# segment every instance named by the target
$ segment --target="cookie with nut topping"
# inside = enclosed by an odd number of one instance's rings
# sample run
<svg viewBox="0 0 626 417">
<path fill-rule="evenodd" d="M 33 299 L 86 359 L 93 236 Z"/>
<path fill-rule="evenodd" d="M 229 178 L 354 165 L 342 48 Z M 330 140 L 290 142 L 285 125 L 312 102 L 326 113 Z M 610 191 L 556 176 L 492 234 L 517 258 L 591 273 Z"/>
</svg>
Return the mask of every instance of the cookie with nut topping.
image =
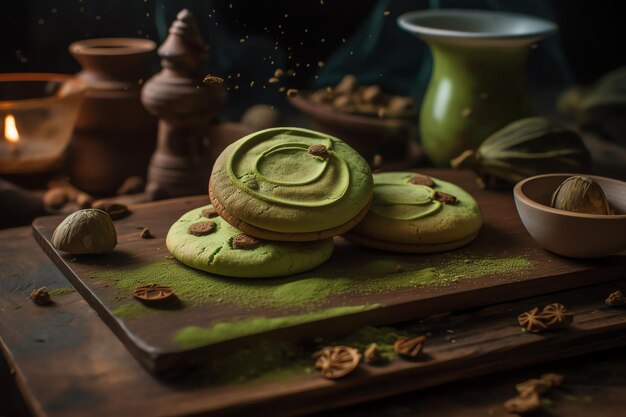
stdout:
<svg viewBox="0 0 626 417">
<path fill-rule="evenodd" d="M 305 129 L 289 127 L 279 127 L 256 132 L 235 142 L 225 149 L 215 163 L 210 180 L 209 193 L 212 204 L 222 218 L 241 231 L 256 238 L 280 241 L 313 241 L 341 234 L 355 226 L 366 214 L 372 198 L 373 180 L 368 164 L 357 152 L 341 140 L 323 133 Z"/>
<path fill-rule="evenodd" d="M 372 204 L 367 215 L 361 223 L 344 235 L 348 240 L 361 245 L 394 252 L 413 253 L 430 253 L 448 251 L 468 244 L 476 238 L 482 223 L 482 215 L 477 203 L 469 193 L 454 184 L 413 172 L 386 172 L 374 174 L 374 195 Z"/>
<path fill-rule="evenodd" d="M 166 240 L 166 245 L 171 254 L 180 262 L 190 267 L 215 274 L 233 277 L 252 278 L 278 277 L 307 271 L 324 263 L 333 253 L 333 243 L 332 238 L 308 242 L 280 242 L 263 240 L 250 236 L 235 228 L 223 219 L 215 214 L 212 206 L 208 205 L 189 211 L 170 227 Z"/>
</svg>

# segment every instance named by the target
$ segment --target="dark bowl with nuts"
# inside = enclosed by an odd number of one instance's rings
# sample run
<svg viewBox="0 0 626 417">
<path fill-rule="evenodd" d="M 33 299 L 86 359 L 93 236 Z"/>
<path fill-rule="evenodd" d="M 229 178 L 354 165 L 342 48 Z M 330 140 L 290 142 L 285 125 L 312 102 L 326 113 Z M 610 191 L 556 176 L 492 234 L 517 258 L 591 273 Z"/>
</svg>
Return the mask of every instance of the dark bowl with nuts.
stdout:
<svg viewBox="0 0 626 417">
<path fill-rule="evenodd" d="M 375 155 L 380 155 L 386 168 L 400 169 L 414 166 L 419 156 L 419 148 L 416 144 L 418 109 L 412 97 L 385 95 L 377 85 L 359 86 L 353 76 L 348 75 L 336 86 L 313 91 L 305 91 L 289 98 L 290 103 L 311 119 L 314 129 L 324 132 L 342 139 L 360 153 L 368 162 L 372 163 Z"/>
</svg>

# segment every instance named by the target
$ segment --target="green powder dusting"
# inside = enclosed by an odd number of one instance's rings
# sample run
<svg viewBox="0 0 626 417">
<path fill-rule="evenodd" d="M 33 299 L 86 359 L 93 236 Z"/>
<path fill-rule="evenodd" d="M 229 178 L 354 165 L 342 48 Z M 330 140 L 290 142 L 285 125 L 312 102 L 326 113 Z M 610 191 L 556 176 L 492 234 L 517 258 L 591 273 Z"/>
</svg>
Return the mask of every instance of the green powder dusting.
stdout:
<svg viewBox="0 0 626 417">
<path fill-rule="evenodd" d="M 210 327 L 205 328 L 196 326 L 186 326 L 175 334 L 174 338 L 183 348 L 193 348 L 233 339 L 239 337 L 248 335 L 262 333 L 271 330 L 288 327 L 333 317 L 350 314 L 357 312 L 370 310 L 379 307 L 376 305 L 366 305 L 362 306 L 350 306 L 336 307 L 314 312 L 276 317 L 251 317 L 238 321 L 217 323 Z"/>
<path fill-rule="evenodd" d="M 181 371 L 171 376 L 179 383 L 183 378 L 196 386 L 199 381 L 217 385 L 267 382 L 268 381 L 283 381 L 315 373 L 313 353 L 326 346 L 339 345 L 344 345 L 356 348 L 362 353 L 370 343 L 376 343 L 383 358 L 390 360 L 394 359 L 396 355 L 393 346 L 394 342 L 401 336 L 413 336 L 412 332 L 387 326 L 385 327 L 366 327 L 346 336 L 338 337 L 318 338 L 314 341 L 290 342 L 260 340 L 250 346 L 244 347 L 205 364 Z"/>
<path fill-rule="evenodd" d="M 313 271 L 284 278 L 264 279 L 239 279 L 216 276 L 187 267 L 173 260 L 166 260 L 135 269 L 113 270 L 97 274 L 94 278 L 114 282 L 117 288 L 130 298 L 130 292 L 138 285 L 154 283 L 172 286 L 185 306 L 228 303 L 248 308 L 283 308 L 296 307 L 311 311 L 324 304 L 329 297 L 352 294 L 364 295 L 425 286 L 444 286 L 452 284 L 459 280 L 506 273 L 510 274 L 521 273 L 532 266 L 532 262 L 523 257 L 507 257 L 503 258 L 489 257 L 464 256 L 460 254 L 445 254 L 427 257 L 382 256 L 368 261 L 336 259 Z M 119 317 L 128 318 L 139 317 L 150 310 L 133 301 L 139 307 L 123 306 L 115 312 Z"/>
<path fill-rule="evenodd" d="M 50 296 L 54 297 L 57 296 L 62 296 L 71 294 L 77 291 L 72 287 L 64 287 L 62 288 L 56 288 L 49 291 Z"/>
<path fill-rule="evenodd" d="M 324 345 L 341 345 L 350 346 L 359 349 L 362 353 L 372 343 L 376 343 L 379 351 L 382 357 L 387 360 L 392 360 L 396 355 L 394 348 L 394 344 L 398 338 L 405 336 L 409 337 L 414 336 L 409 332 L 403 331 L 390 327 L 365 327 L 356 332 L 344 337 L 332 338 L 328 338 L 324 339 Z"/>
</svg>

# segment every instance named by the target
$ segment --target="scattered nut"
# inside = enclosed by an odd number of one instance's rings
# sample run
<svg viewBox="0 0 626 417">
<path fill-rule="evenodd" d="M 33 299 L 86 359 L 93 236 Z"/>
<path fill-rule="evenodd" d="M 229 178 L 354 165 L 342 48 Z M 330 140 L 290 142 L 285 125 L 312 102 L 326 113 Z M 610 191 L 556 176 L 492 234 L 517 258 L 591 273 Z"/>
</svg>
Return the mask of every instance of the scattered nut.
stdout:
<svg viewBox="0 0 626 417">
<path fill-rule="evenodd" d="M 330 379 L 335 379 L 340 378 L 350 373 L 356 369 L 360 363 L 361 357 L 357 350 L 351 347 L 343 346 L 338 346 L 334 347 L 326 347 L 314 354 L 314 358 L 316 358 L 315 367 L 321 371 L 323 377 Z"/>
<path fill-rule="evenodd" d="M 409 339 L 409 338 L 405 336 L 399 338 L 394 344 L 394 349 L 399 355 L 411 358 L 417 357 L 422 350 L 423 343 L 426 339 L 424 335 Z"/>
<path fill-rule="evenodd" d="M 544 307 L 541 316 L 545 322 L 546 326 L 550 328 L 562 328 L 570 326 L 573 320 L 574 316 L 573 314 L 569 313 L 563 305 L 558 303 L 553 303 Z"/>
<path fill-rule="evenodd" d="M 170 287 L 165 285 L 155 284 L 147 284 L 149 285 L 144 285 L 134 288 L 132 296 L 143 301 L 158 301 L 166 299 L 171 297 L 175 295 L 174 290 Z"/>
<path fill-rule="evenodd" d="M 518 322 L 525 331 L 533 333 L 537 333 L 545 330 L 563 328 L 570 326 L 574 317 L 572 313 L 568 312 L 563 304 L 553 303 L 544 307 L 541 313 L 539 313 L 539 307 L 535 307 L 529 311 L 523 313 L 518 316 Z"/>
<path fill-rule="evenodd" d="M 620 290 L 617 290 L 609 295 L 605 301 L 605 302 L 608 306 L 613 307 L 620 306 L 626 304 L 626 300 Z"/>
<path fill-rule="evenodd" d="M 415 175 L 409 179 L 409 183 L 417 185 L 424 185 L 429 187 L 433 187 L 434 183 L 431 177 L 430 177 L 423 175 Z M 456 202 L 456 199 L 454 196 L 450 196 L 453 197 Z"/>
<path fill-rule="evenodd" d="M 287 96 L 290 97 L 295 97 L 300 92 L 296 89 L 288 89 L 287 92 Z"/>
<path fill-rule="evenodd" d="M 505 408 L 511 413 L 524 414 L 530 413 L 540 408 L 541 404 L 540 395 L 552 389 L 560 386 L 563 380 L 563 376 L 555 373 L 549 373 L 541 376 L 541 378 L 528 380 L 518 384 L 515 387 L 519 395 L 511 399 L 507 400 L 504 404 Z"/>
<path fill-rule="evenodd" d="M 209 74 L 203 79 L 203 83 L 206 85 L 213 86 L 219 86 L 224 84 L 224 79 L 220 77 L 211 75 Z"/>
<path fill-rule="evenodd" d="M 534 392 L 526 396 L 519 395 L 513 398 L 508 400 L 504 403 L 504 407 L 511 413 L 523 414 L 527 414 L 538 410 L 541 406 L 540 398 L 538 393 Z"/>
<path fill-rule="evenodd" d="M 546 329 L 547 327 L 543 318 L 539 312 L 539 308 L 535 307 L 529 311 L 523 313 L 519 315 L 517 319 L 519 324 L 525 331 L 533 333 L 537 333 Z"/>
<path fill-rule="evenodd" d="M 240 234 L 233 238 L 232 243 L 232 249 L 247 249 L 256 247 L 260 242 L 260 241 L 251 236 L 244 234 Z"/>
<path fill-rule="evenodd" d="M 268 83 L 273 84 L 277 83 L 279 82 L 279 78 L 275 77 L 271 77 L 268 79 Z"/>
<path fill-rule="evenodd" d="M 190 234 L 198 237 L 208 235 L 214 232 L 217 226 L 214 221 L 208 220 L 210 221 L 204 221 L 198 222 L 191 224 L 186 231 Z"/>
<path fill-rule="evenodd" d="M 450 194 L 444 192 L 438 191 L 436 191 L 434 196 L 435 200 L 436 200 L 444 204 L 456 204 L 458 201 L 456 197 Z"/>
<path fill-rule="evenodd" d="M 149 229 L 144 227 L 139 234 L 139 236 L 143 239 L 151 239 L 154 237 L 151 233 Z"/>
<path fill-rule="evenodd" d="M 364 358 L 366 363 L 371 364 L 380 364 L 385 361 L 381 354 L 377 344 L 375 343 L 371 343 L 364 352 Z"/>
<path fill-rule="evenodd" d="M 42 305 L 42 306 L 51 304 L 52 301 L 49 292 L 48 292 L 46 287 L 42 287 L 32 291 L 29 298 L 36 304 L 38 305 Z"/>
<path fill-rule="evenodd" d="M 276 78 L 280 78 L 284 76 L 285 75 L 284 71 L 280 68 L 277 68 L 274 72 L 274 77 Z"/>
<path fill-rule="evenodd" d="M 328 151 L 326 146 L 322 144 L 317 144 L 309 146 L 308 151 L 311 155 L 323 158 L 323 159 L 327 159 L 329 156 Z"/>
</svg>

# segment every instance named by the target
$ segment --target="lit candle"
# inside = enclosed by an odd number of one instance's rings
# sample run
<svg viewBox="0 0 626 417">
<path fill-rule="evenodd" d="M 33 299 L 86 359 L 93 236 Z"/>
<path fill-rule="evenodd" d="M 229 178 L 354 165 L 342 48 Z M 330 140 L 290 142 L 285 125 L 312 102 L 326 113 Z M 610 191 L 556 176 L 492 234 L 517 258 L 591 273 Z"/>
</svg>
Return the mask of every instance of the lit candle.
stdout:
<svg viewBox="0 0 626 417">
<path fill-rule="evenodd" d="M 20 147 L 19 138 L 19 134 L 17 130 L 15 119 L 13 115 L 11 113 L 5 117 L 4 126 L 4 134 L 5 138 L 9 144 L 13 157 L 19 156 L 19 145 Z"/>
</svg>

